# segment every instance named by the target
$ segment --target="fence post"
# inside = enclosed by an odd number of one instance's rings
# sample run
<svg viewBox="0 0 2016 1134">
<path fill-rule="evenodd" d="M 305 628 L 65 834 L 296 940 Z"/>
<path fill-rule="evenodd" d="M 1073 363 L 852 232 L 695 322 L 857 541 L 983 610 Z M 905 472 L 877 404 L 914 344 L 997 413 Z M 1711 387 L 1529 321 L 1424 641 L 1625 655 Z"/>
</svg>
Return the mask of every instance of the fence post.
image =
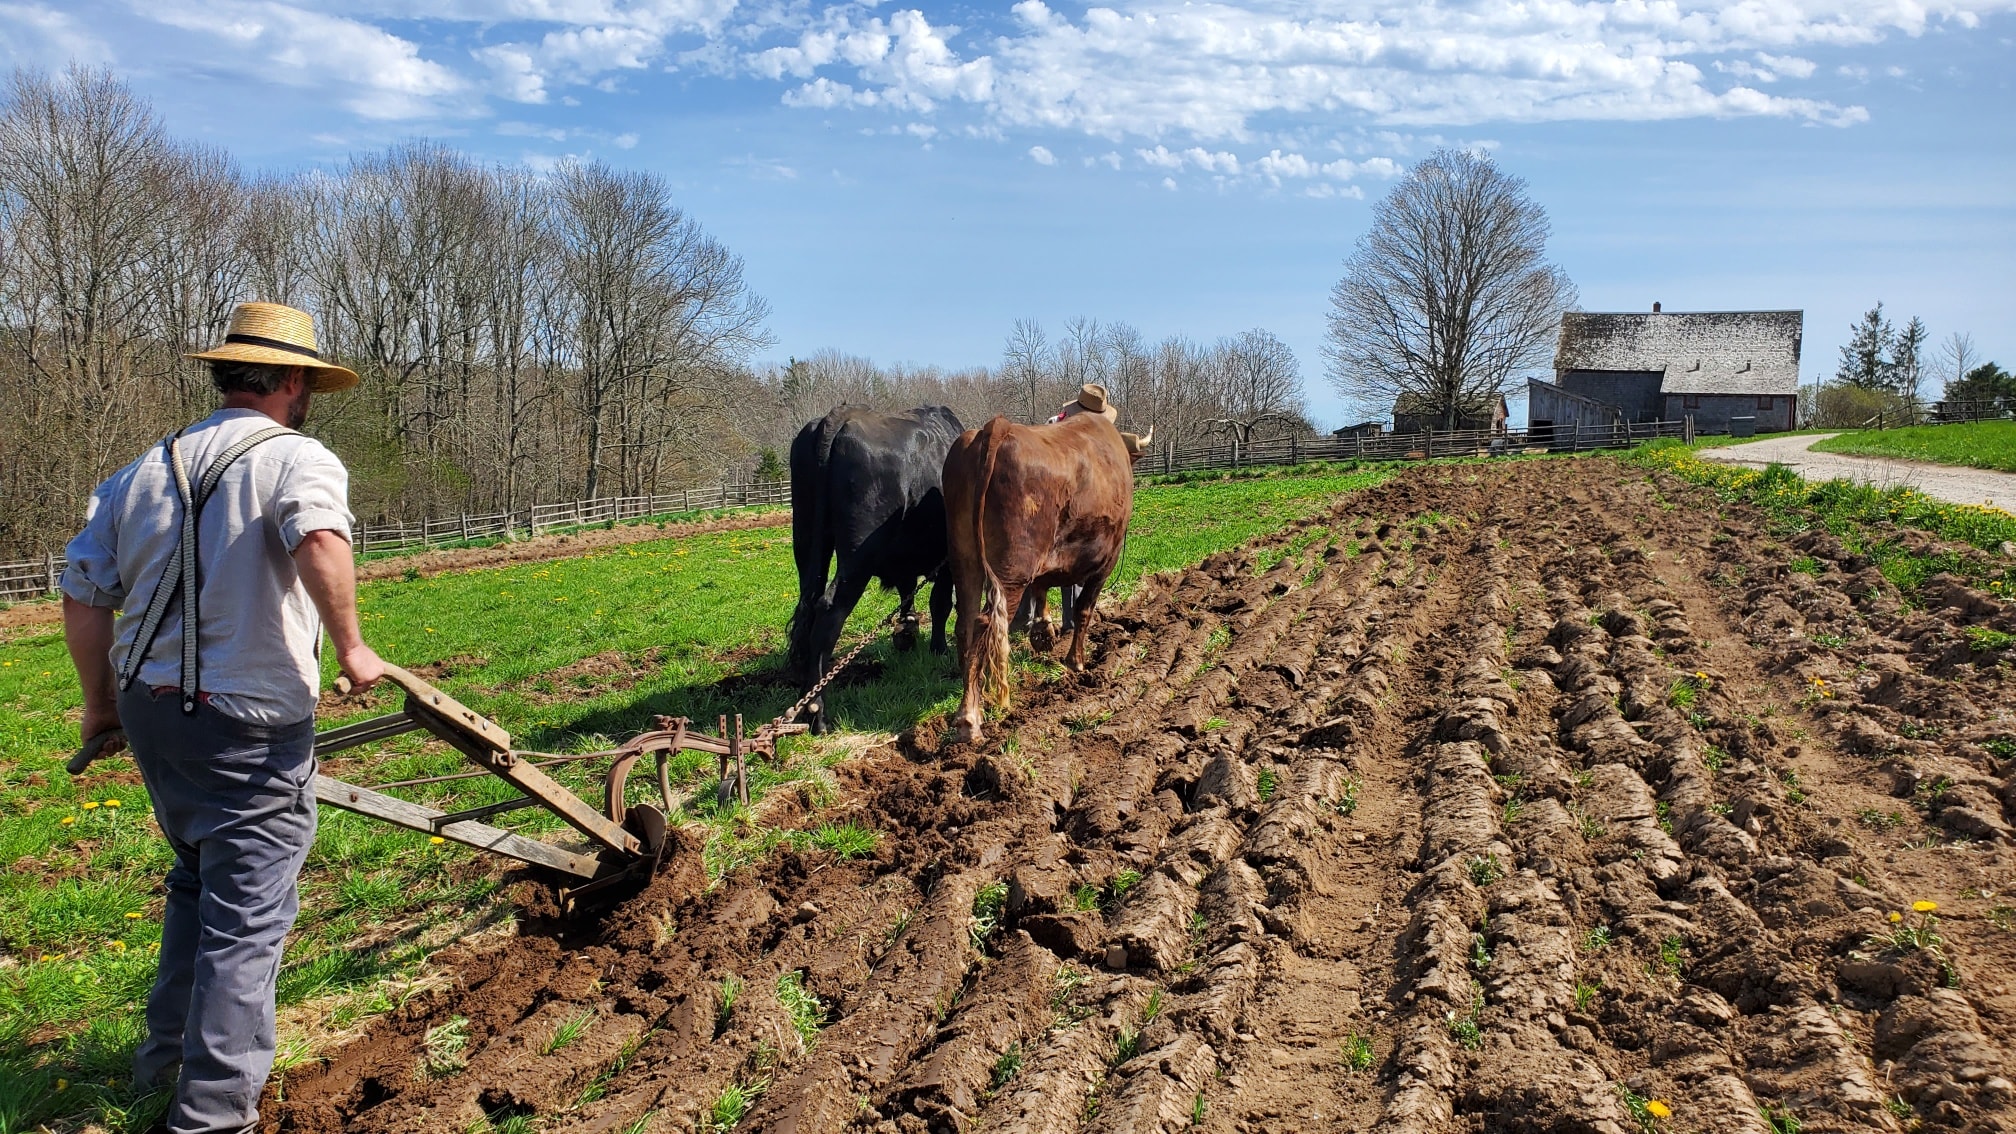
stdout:
<svg viewBox="0 0 2016 1134">
<path fill-rule="evenodd" d="M 1682 436 L 1684 443 L 1691 445 L 1695 440 L 1695 416 L 1691 414 L 1685 414 L 1682 421 Z"/>
<path fill-rule="evenodd" d="M 1299 439 L 1292 434 L 1290 438 L 1291 450 L 1291 465 L 1299 464 Z"/>
<path fill-rule="evenodd" d="M 55 593 L 58 588 L 58 579 L 53 552 L 45 550 L 45 561 L 46 593 Z"/>
<path fill-rule="evenodd" d="M 356 532 L 356 540 L 357 554 L 360 558 L 368 553 L 368 523 L 360 522 Z"/>
</svg>

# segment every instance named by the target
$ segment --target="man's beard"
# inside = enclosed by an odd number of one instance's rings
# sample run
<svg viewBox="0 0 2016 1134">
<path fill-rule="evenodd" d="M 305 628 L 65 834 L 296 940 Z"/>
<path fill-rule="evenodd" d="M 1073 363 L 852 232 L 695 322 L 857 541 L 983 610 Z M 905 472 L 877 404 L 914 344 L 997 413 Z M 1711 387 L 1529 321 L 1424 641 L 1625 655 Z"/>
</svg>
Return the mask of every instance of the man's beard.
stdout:
<svg viewBox="0 0 2016 1134">
<path fill-rule="evenodd" d="M 290 402 L 287 409 L 287 427 L 298 430 L 304 425 L 308 415 L 311 395 L 304 382 L 303 388 Z"/>
</svg>

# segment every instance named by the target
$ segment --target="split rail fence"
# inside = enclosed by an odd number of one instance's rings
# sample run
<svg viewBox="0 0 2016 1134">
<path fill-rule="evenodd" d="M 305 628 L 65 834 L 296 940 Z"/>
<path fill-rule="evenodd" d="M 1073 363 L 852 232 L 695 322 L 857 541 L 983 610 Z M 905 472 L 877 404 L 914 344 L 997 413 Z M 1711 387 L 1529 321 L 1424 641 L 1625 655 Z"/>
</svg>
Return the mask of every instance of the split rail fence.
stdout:
<svg viewBox="0 0 2016 1134">
<path fill-rule="evenodd" d="M 1350 460 L 1397 460 L 1513 453 L 1537 449 L 1560 452 L 1629 447 L 1659 437 L 1683 437 L 1684 423 L 1664 422 L 1500 433 L 1485 431 L 1441 431 L 1349 437 L 1295 437 L 1182 448 L 1164 445 L 1136 466 L 1142 472 L 1161 473 Z M 360 557 L 538 535 L 691 512 L 789 504 L 788 483 L 723 484 L 649 496 L 615 497 L 538 505 L 516 511 L 397 522 L 359 524 L 352 534 Z M 67 561 L 59 554 L 48 554 L 37 560 L 0 564 L 0 601 L 22 601 L 54 593 Z"/>
</svg>

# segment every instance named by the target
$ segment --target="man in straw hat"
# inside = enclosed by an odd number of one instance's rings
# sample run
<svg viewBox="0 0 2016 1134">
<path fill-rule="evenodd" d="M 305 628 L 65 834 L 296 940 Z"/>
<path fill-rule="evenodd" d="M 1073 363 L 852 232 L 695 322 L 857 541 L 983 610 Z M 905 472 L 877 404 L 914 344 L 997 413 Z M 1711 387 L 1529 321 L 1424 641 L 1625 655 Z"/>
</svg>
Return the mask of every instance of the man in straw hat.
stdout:
<svg viewBox="0 0 2016 1134">
<path fill-rule="evenodd" d="M 65 636 L 84 692 L 83 754 L 129 744 L 176 860 L 169 874 L 157 979 L 147 1001 L 147 1037 L 134 1056 L 135 1085 L 173 1089 L 165 1129 L 176 1134 L 251 1131 L 275 1050 L 275 985 L 284 938 L 298 913 L 297 878 L 316 829 L 313 742 L 321 634 L 326 629 L 343 673 L 360 689 L 380 679 L 385 665 L 359 635 L 345 468 L 327 448 L 300 433 L 312 395 L 355 386 L 357 374 L 321 359 L 308 314 L 277 304 L 249 303 L 236 307 L 223 345 L 189 357 L 207 361 L 223 407 L 152 447 L 97 488 L 87 506 L 85 528 L 69 545 L 62 584 Z"/>
<path fill-rule="evenodd" d="M 1078 396 L 1075 400 L 1065 403 L 1058 413 L 1047 420 L 1047 424 L 1054 424 L 1081 413 L 1091 413 L 1106 417 L 1108 421 L 1117 423 L 1118 410 L 1110 404 L 1107 390 L 1102 384 L 1087 383 L 1082 385 Z"/>
</svg>

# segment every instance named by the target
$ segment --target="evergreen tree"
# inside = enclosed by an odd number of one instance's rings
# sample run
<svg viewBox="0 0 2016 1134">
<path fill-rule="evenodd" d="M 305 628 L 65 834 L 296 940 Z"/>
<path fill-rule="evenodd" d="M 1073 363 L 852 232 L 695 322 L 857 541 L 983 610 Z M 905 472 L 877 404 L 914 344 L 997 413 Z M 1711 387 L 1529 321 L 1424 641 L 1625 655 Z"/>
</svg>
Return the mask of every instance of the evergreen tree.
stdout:
<svg viewBox="0 0 2016 1134">
<path fill-rule="evenodd" d="M 1841 347 L 1841 359 L 1835 379 L 1842 383 L 1864 389 L 1881 390 L 1890 387 L 1891 354 L 1895 337 L 1891 324 L 1883 315 L 1883 306 L 1880 301 L 1851 327 L 1851 339 Z"/>
<path fill-rule="evenodd" d="M 1900 397 L 1916 402 L 1923 375 L 1923 351 L 1930 333 L 1920 318 L 1913 316 L 1894 340 L 1890 364 L 1891 384 Z"/>
</svg>

